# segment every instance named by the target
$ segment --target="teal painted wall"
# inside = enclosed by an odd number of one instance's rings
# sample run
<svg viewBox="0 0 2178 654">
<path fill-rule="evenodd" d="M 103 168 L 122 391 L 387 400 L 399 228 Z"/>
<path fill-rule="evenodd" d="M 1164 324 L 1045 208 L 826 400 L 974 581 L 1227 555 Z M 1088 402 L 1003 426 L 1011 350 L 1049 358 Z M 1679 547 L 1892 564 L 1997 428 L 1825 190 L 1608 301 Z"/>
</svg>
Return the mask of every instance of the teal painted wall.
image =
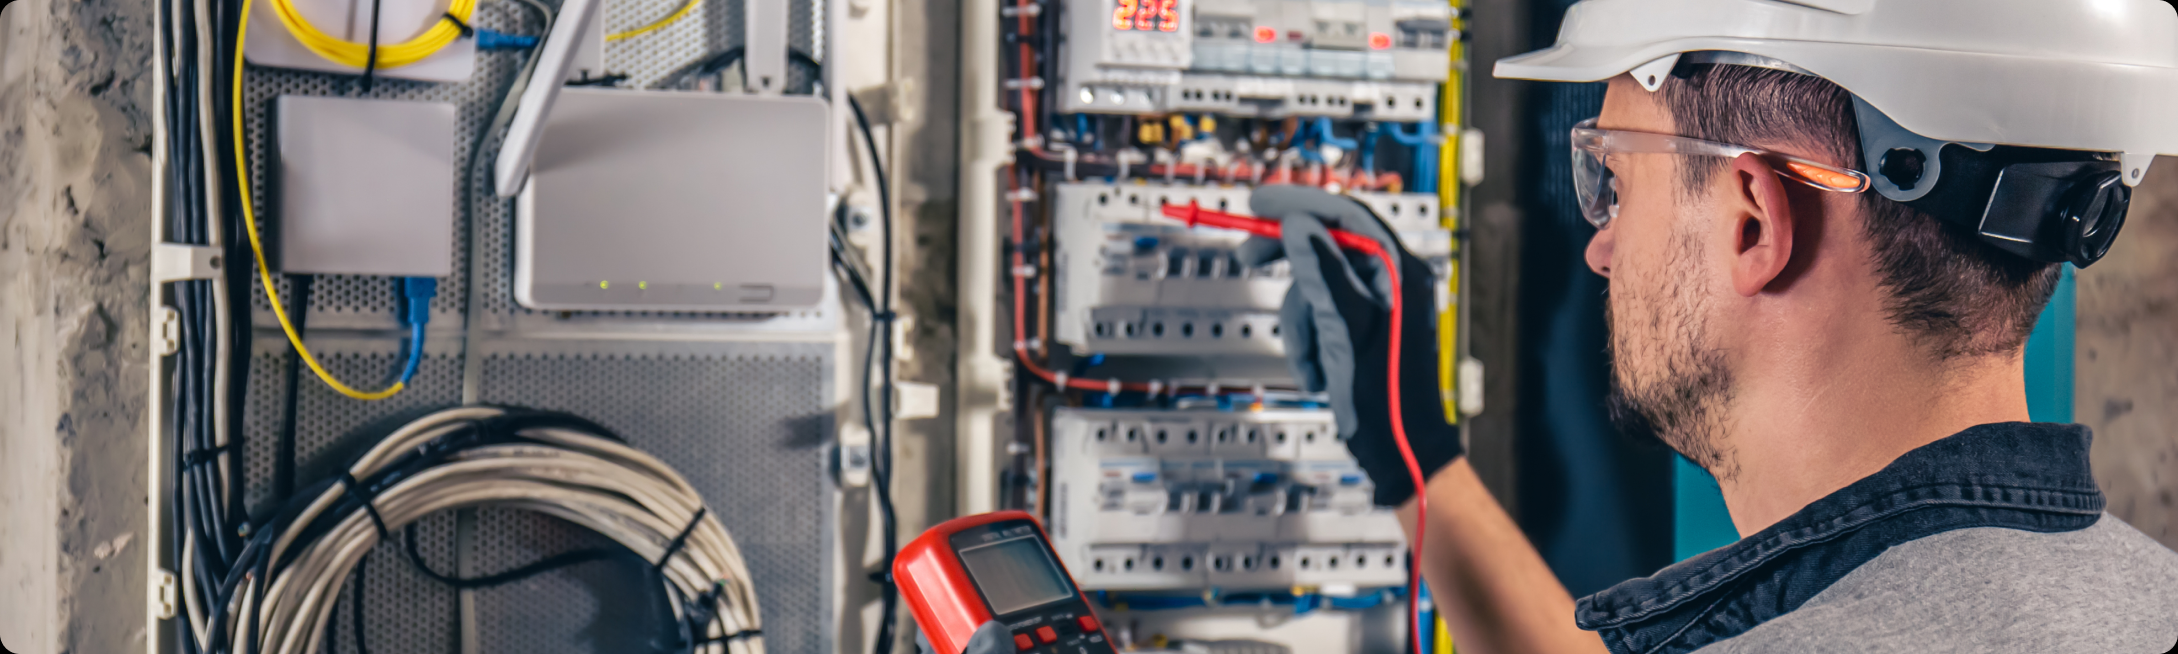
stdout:
<svg viewBox="0 0 2178 654">
<path fill-rule="evenodd" d="M 2075 294 L 2074 268 L 2066 263 L 2057 289 L 2038 322 L 2025 349 L 2024 364 L 2030 417 L 2033 421 L 2068 423 L 2073 421 Z M 1674 556 L 1678 561 L 1735 542 L 1738 536 L 1725 507 L 1718 484 L 1708 473 L 1683 457 L 1674 457 Z"/>
<path fill-rule="evenodd" d="M 1710 474 L 1684 457 L 1674 455 L 1674 560 L 1681 560 L 1732 543 L 1739 538 L 1724 504 L 1719 485 Z"/>
<path fill-rule="evenodd" d="M 2064 264 L 2060 283 L 2050 302 L 2041 315 L 2025 349 L 2024 362 L 2027 396 L 2031 419 L 2038 422 L 2073 423 L 2075 316 L 2076 293 L 2073 266 Z"/>
</svg>

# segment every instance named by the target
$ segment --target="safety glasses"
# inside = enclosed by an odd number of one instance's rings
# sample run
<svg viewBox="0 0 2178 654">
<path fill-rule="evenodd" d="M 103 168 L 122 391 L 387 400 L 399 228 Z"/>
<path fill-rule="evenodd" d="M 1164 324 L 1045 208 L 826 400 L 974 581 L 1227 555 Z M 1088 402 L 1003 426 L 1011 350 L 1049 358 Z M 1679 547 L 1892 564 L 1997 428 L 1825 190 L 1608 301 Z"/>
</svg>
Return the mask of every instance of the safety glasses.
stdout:
<svg viewBox="0 0 2178 654">
<path fill-rule="evenodd" d="M 1615 153 L 1655 153 L 1697 156 L 1736 157 L 1742 154 L 1752 153 L 1771 160 L 1780 175 L 1825 191 L 1856 193 L 1869 189 L 1872 181 L 1865 173 L 1801 158 L 1743 146 L 1664 134 L 1598 129 L 1594 117 L 1577 124 L 1571 131 L 1572 170 L 1577 198 L 1585 219 L 1601 230 L 1619 213 L 1619 202 L 1616 176 L 1607 165 L 1608 156 Z"/>
</svg>

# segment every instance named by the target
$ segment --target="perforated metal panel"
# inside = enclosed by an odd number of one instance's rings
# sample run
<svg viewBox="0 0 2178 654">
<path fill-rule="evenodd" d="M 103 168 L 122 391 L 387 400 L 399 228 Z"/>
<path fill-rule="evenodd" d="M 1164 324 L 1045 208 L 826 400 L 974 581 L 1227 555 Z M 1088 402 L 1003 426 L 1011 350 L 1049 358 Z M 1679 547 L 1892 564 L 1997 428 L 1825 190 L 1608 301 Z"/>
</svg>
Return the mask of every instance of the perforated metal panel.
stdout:
<svg viewBox="0 0 2178 654">
<path fill-rule="evenodd" d="M 832 344 L 731 343 L 745 331 L 829 333 L 830 309 L 778 316 L 726 314 L 561 314 L 522 310 L 511 301 L 511 203 L 494 197 L 487 175 L 462 182 L 469 195 L 456 198 L 454 275 L 441 280 L 433 310 L 430 354 L 406 392 L 380 403 L 341 398 L 303 369 L 298 389 L 297 486 L 323 479 L 400 421 L 461 401 L 464 363 L 460 349 L 472 254 L 478 258 L 478 341 L 487 352 L 480 389 L 483 401 L 565 411 L 598 420 L 676 468 L 694 484 L 741 547 L 756 579 L 770 652 L 832 652 L 832 511 L 822 452 L 833 431 Z M 640 561 L 592 562 L 475 594 L 480 651 L 530 654 L 649 651 L 667 639 L 662 595 Z M 464 169 L 526 53 L 483 52 L 471 81 L 451 85 L 380 79 L 366 95 L 356 77 L 252 67 L 245 83 L 245 134 L 260 225 L 278 220 L 270 213 L 268 107 L 279 94 L 347 96 L 454 103 L 460 119 L 452 150 Z M 380 277 L 320 276 L 316 282 L 309 315 L 312 349 L 336 376 L 359 387 L 380 387 L 401 364 L 396 281 Z M 363 631 L 371 652 L 459 652 L 458 593 L 411 570 L 396 544 L 384 544 L 369 558 Z M 288 348 L 254 279 L 247 291 L 258 330 L 246 381 L 247 499 L 256 516 L 270 509 Z M 606 45 L 606 70 L 632 76 L 623 87 L 640 87 L 706 55 L 739 45 L 743 6 L 738 0 L 696 0 L 689 17 L 654 33 Z M 536 514 L 489 509 L 478 511 L 468 573 L 502 572 L 571 549 L 607 545 L 601 536 Z M 421 554 L 440 572 L 456 571 L 455 518 L 441 513 L 419 523 Z M 607 30 L 629 30 L 671 14 L 684 0 L 617 0 L 606 7 Z M 515 2 L 480 3 L 475 26 L 518 34 L 538 33 L 536 16 Z M 822 0 L 792 0 L 791 46 L 822 58 L 814 31 Z M 354 653 L 350 591 L 344 592 L 326 652 Z M 641 335 L 676 330 L 693 335 L 662 347 Z M 525 333 L 557 333 L 544 345 L 521 345 Z M 499 146 L 495 137 L 481 148 L 487 165 Z M 292 285 L 276 279 L 284 300 Z M 802 70 L 793 88 L 809 87 Z"/>
<path fill-rule="evenodd" d="M 830 651 L 827 602 L 830 504 L 823 455 L 834 422 L 829 393 L 812 391 L 831 387 L 830 345 L 741 344 L 706 353 L 652 355 L 535 353 L 495 355 L 485 361 L 485 401 L 557 408 L 590 417 L 675 466 L 695 486 L 746 556 L 760 594 L 767 649 L 778 652 Z M 553 593 L 552 608 L 530 608 L 533 598 L 513 591 L 480 594 L 479 611 L 508 616 L 482 625 L 486 652 L 522 653 L 564 651 L 561 644 L 591 637 L 585 622 L 557 614 L 586 600 L 635 605 L 654 593 L 600 587 L 587 597 Z M 567 528 L 529 515 L 508 521 L 508 542 L 482 548 L 482 569 L 504 569 L 577 542 Z"/>
</svg>

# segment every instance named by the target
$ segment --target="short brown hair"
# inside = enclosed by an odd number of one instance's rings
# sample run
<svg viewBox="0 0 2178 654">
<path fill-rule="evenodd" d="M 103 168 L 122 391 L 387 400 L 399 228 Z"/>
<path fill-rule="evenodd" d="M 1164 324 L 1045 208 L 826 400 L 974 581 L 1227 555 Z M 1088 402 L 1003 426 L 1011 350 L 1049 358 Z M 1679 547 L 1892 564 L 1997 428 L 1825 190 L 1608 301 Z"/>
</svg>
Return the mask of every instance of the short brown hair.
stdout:
<svg viewBox="0 0 2178 654">
<path fill-rule="evenodd" d="M 1892 323 L 1907 331 L 1938 361 L 2019 351 L 2056 287 L 2060 265 L 2033 261 L 1999 250 L 1931 215 L 1886 198 L 1872 190 L 1862 194 L 1863 232 L 1871 246 L 1880 283 L 1890 294 L 1885 307 Z M 1786 141 L 1811 143 L 1834 162 L 1860 169 L 1861 152 L 1850 93 L 1825 79 L 1792 72 L 1740 65 L 1682 63 L 1658 92 L 1682 136 L 1760 147 Z M 1688 160 L 1682 169 L 1682 181 L 1690 190 L 1703 184 L 1726 164 L 1713 158 L 1705 163 Z"/>
</svg>

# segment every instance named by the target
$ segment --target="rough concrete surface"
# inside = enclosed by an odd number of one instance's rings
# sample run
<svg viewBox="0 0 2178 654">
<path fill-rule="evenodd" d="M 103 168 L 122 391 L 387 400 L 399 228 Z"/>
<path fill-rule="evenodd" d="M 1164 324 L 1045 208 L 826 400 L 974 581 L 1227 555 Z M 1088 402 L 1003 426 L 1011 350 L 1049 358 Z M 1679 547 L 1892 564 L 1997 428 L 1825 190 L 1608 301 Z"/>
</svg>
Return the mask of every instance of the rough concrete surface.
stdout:
<svg viewBox="0 0 2178 654">
<path fill-rule="evenodd" d="M 147 399 L 147 310 L 151 158 L 151 3 L 116 0 L 22 0 L 0 16 L 0 641 L 21 654 L 124 652 L 142 648 L 143 629 L 146 480 L 144 407 Z"/>
<path fill-rule="evenodd" d="M 2077 275 L 2075 419 L 2094 428 L 2093 464 L 2096 477 L 2109 499 L 2109 511 L 2166 545 L 2178 549 L 2178 158 L 2164 157 L 2155 160 L 2146 179 L 2138 186 L 2129 218 L 2109 256 Z"/>
</svg>

